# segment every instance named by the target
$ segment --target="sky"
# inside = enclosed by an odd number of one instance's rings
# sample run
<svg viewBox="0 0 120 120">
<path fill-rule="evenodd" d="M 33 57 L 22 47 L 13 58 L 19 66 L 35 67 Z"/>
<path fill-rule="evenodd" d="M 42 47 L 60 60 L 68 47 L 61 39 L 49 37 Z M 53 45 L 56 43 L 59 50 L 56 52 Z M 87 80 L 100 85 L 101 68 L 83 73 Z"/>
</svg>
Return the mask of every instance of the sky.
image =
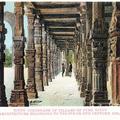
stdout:
<svg viewBox="0 0 120 120">
<path fill-rule="evenodd" d="M 5 27 L 7 30 L 7 34 L 5 34 L 6 37 L 5 42 L 6 48 L 12 50 L 11 48 L 12 48 L 13 41 L 12 43 L 13 39 L 12 36 L 13 38 L 12 33 L 12 29 L 9 23 L 5 21 L 4 20 L 5 26 Z M 6 2 L 4 9 L 4 12 L 7 11 L 14 13 L 14 2 Z M 28 33 L 27 29 L 28 23 L 27 25 L 28 21 L 27 23 L 27 18 L 24 14 L 24 24 L 25 36 L 27 39 Z"/>
</svg>

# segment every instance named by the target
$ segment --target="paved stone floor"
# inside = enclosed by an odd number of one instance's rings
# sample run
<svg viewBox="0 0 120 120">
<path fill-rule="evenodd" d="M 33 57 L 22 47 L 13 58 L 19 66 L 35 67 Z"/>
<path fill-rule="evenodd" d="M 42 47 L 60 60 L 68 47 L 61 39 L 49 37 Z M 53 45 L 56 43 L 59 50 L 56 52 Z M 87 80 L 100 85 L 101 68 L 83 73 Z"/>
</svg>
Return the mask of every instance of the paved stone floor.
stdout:
<svg viewBox="0 0 120 120">
<path fill-rule="evenodd" d="M 45 91 L 39 92 L 38 91 L 39 98 L 30 100 L 30 105 L 33 106 L 83 106 L 83 101 L 84 99 L 80 97 L 78 89 L 77 83 L 73 74 L 72 75 L 71 77 L 62 77 L 60 72 L 60 74 L 59 75 L 54 78 L 56 79 L 53 79 L 53 81 L 49 83 L 49 86 L 45 86 Z M 15 70 L 11 68 L 5 68 L 5 81 L 6 89 L 6 93 L 8 100 L 9 100 L 11 92 L 11 90 L 13 87 L 14 75 L 13 77 L 14 71 Z M 26 71 L 25 74 L 25 80 L 27 80 L 27 70 L 24 71 Z"/>
</svg>

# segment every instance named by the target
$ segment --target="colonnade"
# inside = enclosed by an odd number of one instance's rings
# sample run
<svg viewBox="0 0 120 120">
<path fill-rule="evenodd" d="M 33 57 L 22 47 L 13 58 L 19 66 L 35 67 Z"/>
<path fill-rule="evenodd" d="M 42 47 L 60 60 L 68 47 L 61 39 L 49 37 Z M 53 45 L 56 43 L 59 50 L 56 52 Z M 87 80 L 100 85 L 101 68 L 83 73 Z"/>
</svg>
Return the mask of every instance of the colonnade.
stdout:
<svg viewBox="0 0 120 120">
<path fill-rule="evenodd" d="M 63 25 L 63 27 L 59 26 L 59 30 L 65 30 L 64 27 L 66 27 L 66 33 L 74 30 L 75 34 L 71 33 L 66 35 L 68 37 L 61 36 L 61 41 L 57 40 L 62 43 L 62 39 L 65 39 L 65 44 L 62 44 L 66 57 L 69 53 L 69 45 L 72 45 L 74 53 L 75 59 L 75 72 L 76 80 L 78 84 L 80 92 L 80 97 L 85 97 L 84 104 L 86 106 L 99 106 L 120 105 L 120 77 L 119 75 L 120 71 L 120 67 L 119 63 L 120 59 L 120 44 L 119 40 L 120 30 L 119 20 L 120 16 L 120 2 L 113 3 L 113 8 L 111 20 L 107 22 L 110 24 L 109 31 L 106 26 L 104 10 L 105 6 L 104 2 L 96 2 L 90 3 L 90 2 L 80 6 L 80 19 L 77 15 L 77 21 L 74 29 L 71 23 L 55 23 L 57 27 L 57 25 Z M 49 32 L 51 28 L 48 29 L 47 25 L 42 17 L 43 17 L 40 11 L 28 5 L 26 14 L 28 18 L 28 39 L 25 38 L 24 31 L 24 3 L 20 2 L 15 2 L 15 24 L 13 41 L 14 51 L 14 62 L 15 66 L 14 81 L 14 88 L 11 93 L 10 103 L 8 105 L 6 98 L 4 80 L 4 69 L 5 53 L 4 55 L 5 46 L 4 42 L 5 38 L 6 30 L 4 26 L 4 4 L 2 1 L 0 4 L 0 68 L 0 106 L 29 106 L 29 102 L 28 99 L 38 98 L 38 91 L 44 91 L 44 87 L 49 85 L 49 81 L 50 83 L 60 71 L 61 66 L 62 62 L 61 57 L 61 48 L 59 44 L 56 44 L 56 40 L 60 34 L 54 36 Z M 28 76 L 27 85 L 25 85 L 24 70 L 24 62 L 25 56 L 28 64 Z M 67 63 L 67 68 L 66 75 L 68 75 L 68 60 Z M 72 17 L 68 13 L 65 17 Z M 25 51 L 25 43 L 27 43 L 27 48 Z M 67 5 L 66 3 L 64 7 L 73 5 Z M 67 39 L 72 39 L 73 41 L 71 42 Z M 111 91 L 107 90 L 110 86 Z M 108 81 L 111 84 L 108 87 Z M 74 5 L 78 6 L 78 4 L 72 4 Z M 52 23 L 47 22 L 51 25 Z M 54 30 L 58 29 L 54 28 Z"/>
</svg>

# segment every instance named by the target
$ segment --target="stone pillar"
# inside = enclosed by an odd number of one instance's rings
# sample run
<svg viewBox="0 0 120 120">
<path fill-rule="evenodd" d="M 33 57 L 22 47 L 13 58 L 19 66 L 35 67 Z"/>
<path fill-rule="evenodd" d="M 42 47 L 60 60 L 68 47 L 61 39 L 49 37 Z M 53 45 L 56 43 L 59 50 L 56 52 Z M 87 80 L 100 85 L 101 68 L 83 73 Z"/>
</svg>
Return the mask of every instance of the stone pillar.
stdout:
<svg viewBox="0 0 120 120">
<path fill-rule="evenodd" d="M 47 50 L 48 58 L 47 62 L 49 63 L 47 63 L 48 69 L 48 78 L 49 82 L 52 82 L 51 73 L 51 51 L 50 47 L 51 49 L 50 44 L 50 36 L 48 34 L 47 41 Z"/>
<path fill-rule="evenodd" d="M 24 42 L 25 42 L 23 22 L 24 23 L 23 17 L 24 13 L 24 4 L 21 2 L 16 2 L 15 5 L 15 30 L 14 41 L 13 39 L 14 43 L 14 56 L 15 72 L 14 89 L 13 91 L 12 89 L 12 92 L 10 100 L 10 106 L 29 106 L 29 104 L 26 91 L 25 87 L 24 74 Z"/>
<path fill-rule="evenodd" d="M 76 77 L 78 85 L 79 86 L 78 89 L 79 91 L 81 89 L 82 77 L 82 39 L 81 35 L 82 37 L 81 33 L 81 29 L 80 25 L 77 32 L 76 30 L 76 63 L 77 61 L 76 66 Z"/>
<path fill-rule="evenodd" d="M 85 96 L 85 106 L 89 106 L 90 104 L 90 102 L 92 98 L 92 59 L 91 44 L 91 40 L 89 39 L 90 35 L 90 33 L 92 22 L 92 3 L 88 2 L 90 3 L 87 3 L 86 8 L 87 6 L 86 10 L 86 14 L 87 12 L 86 17 L 86 46 L 87 60 L 87 84 Z"/>
<path fill-rule="evenodd" d="M 57 59 L 58 61 L 57 56 L 57 47 L 55 43 L 55 52 L 54 56 L 55 60 L 54 59 L 55 63 L 54 61 L 55 65 L 55 77 L 57 74 L 57 68 L 58 70 L 57 66 L 58 68 L 57 63 Z"/>
<path fill-rule="evenodd" d="M 92 60 L 91 47 L 91 42 L 88 38 L 87 42 L 87 46 L 86 44 L 87 50 L 87 84 L 85 96 L 85 106 L 90 106 L 90 102 L 92 98 Z"/>
<path fill-rule="evenodd" d="M 111 73 L 112 91 L 112 105 L 119 105 L 120 103 L 120 2 L 116 2 L 115 4 L 114 2 L 114 7 L 112 15 L 112 18 L 109 30 L 109 41 L 108 39 L 109 47 L 109 60 L 111 65 L 110 69 L 112 69 L 110 75 Z"/>
<path fill-rule="evenodd" d="M 43 54 L 43 84 L 46 86 L 48 86 L 48 74 L 47 61 L 47 34 L 45 30 L 45 26 L 46 25 L 42 24 L 42 40 Z"/>
<path fill-rule="evenodd" d="M 36 86 L 37 90 L 44 91 L 43 78 L 43 67 L 42 52 L 42 27 L 40 23 L 40 18 L 37 16 L 34 23 L 34 34 L 35 48 L 36 52 L 35 57 L 35 76 Z"/>
<path fill-rule="evenodd" d="M 28 41 L 27 45 L 26 56 L 28 64 L 28 74 L 27 87 L 27 91 L 28 97 L 29 99 L 36 98 L 38 97 L 36 88 L 35 77 L 35 50 L 34 35 L 34 19 L 35 15 L 33 14 L 32 13 L 32 9 L 28 8 L 27 14 L 28 20 Z"/>
<path fill-rule="evenodd" d="M 69 76 L 69 51 L 68 46 L 69 44 L 67 40 L 66 43 L 66 48 L 65 52 L 66 64 L 65 68 L 66 66 L 66 76 Z"/>
<path fill-rule="evenodd" d="M 85 97 L 86 81 L 87 81 L 87 74 L 86 61 L 86 53 L 85 48 L 86 50 L 85 45 L 85 44 L 83 41 L 82 49 L 82 53 L 81 51 L 82 57 L 81 55 L 82 59 L 81 63 L 82 61 L 81 66 L 81 80 L 80 85 L 81 83 L 80 87 L 81 85 L 80 91 L 80 95 L 81 97 Z"/>
<path fill-rule="evenodd" d="M 104 7 L 102 2 L 94 2 L 93 4 L 92 2 L 93 7 L 92 11 L 93 15 L 92 22 L 93 22 L 91 38 L 92 42 L 91 47 L 92 45 L 92 80 L 93 84 L 92 89 L 93 97 L 91 103 L 92 105 L 99 106 L 105 106 L 109 105 L 108 95 L 107 90 L 106 70 L 107 62 L 107 32 L 105 28 L 104 20 L 103 15 L 103 7 Z"/>
<path fill-rule="evenodd" d="M 55 79 L 55 49 L 54 44 L 55 46 L 54 40 L 52 40 L 52 78 Z"/>
<path fill-rule="evenodd" d="M 85 97 L 85 92 L 87 84 L 86 85 L 87 81 L 87 63 L 86 59 L 87 61 L 86 56 L 86 38 L 85 40 L 86 34 L 86 30 L 85 32 L 86 28 L 85 30 L 86 23 L 82 20 L 81 27 L 81 78 L 80 87 L 81 85 L 80 90 L 80 95 L 81 97 Z M 85 20 L 85 15 L 84 14 L 82 15 Z"/>
<path fill-rule="evenodd" d="M 61 66 L 62 62 L 61 64 L 61 58 L 62 58 L 60 49 L 58 47 L 58 69 L 57 74 L 59 74 L 61 70 Z"/>
<path fill-rule="evenodd" d="M 52 82 L 53 74 L 52 75 L 53 69 L 53 51 L 52 53 L 53 45 L 52 38 L 50 36 L 50 75 L 51 77 L 50 82 Z"/>
<path fill-rule="evenodd" d="M 79 76 L 80 62 L 80 58 L 79 60 L 80 54 L 79 55 L 80 49 L 80 45 L 79 41 L 76 41 L 75 54 L 74 52 L 75 56 L 74 54 L 75 60 L 75 70 L 76 80 L 78 83 L 79 86 Z"/>
<path fill-rule="evenodd" d="M 8 106 L 6 98 L 5 88 L 4 81 L 4 69 L 5 55 L 4 51 L 5 47 L 4 43 L 6 30 L 4 26 L 4 6 L 5 4 L 6 3 L 2 2 L 0 4 L 0 106 Z"/>
<path fill-rule="evenodd" d="M 55 42 L 53 40 L 53 79 L 55 79 L 55 71 L 56 67 L 55 66 L 56 61 L 55 57 L 56 59 L 55 50 Z"/>
</svg>

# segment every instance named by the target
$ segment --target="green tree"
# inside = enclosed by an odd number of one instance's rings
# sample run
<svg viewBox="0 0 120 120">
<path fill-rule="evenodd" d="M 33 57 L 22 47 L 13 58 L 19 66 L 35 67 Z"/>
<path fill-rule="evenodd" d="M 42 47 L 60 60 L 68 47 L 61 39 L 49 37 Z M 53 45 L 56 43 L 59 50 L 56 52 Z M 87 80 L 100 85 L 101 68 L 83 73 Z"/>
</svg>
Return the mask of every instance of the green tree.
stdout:
<svg viewBox="0 0 120 120">
<path fill-rule="evenodd" d="M 5 65 L 4 63 L 5 67 L 11 67 L 12 65 L 12 51 L 11 53 L 9 49 L 5 49 Z"/>
</svg>

